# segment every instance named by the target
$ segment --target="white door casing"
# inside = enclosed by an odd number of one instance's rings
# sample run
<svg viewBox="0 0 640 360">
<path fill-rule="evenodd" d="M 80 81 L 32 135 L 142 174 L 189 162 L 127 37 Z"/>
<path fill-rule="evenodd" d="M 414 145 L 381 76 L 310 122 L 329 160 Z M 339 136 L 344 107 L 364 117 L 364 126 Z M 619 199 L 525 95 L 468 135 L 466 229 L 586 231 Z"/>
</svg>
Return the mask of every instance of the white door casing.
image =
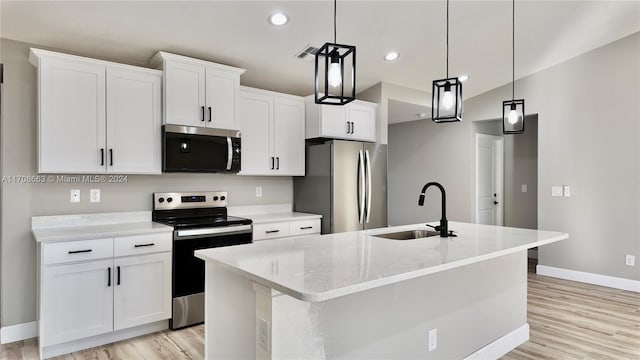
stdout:
<svg viewBox="0 0 640 360">
<path fill-rule="evenodd" d="M 502 137 L 482 134 L 476 134 L 476 181 L 475 188 L 476 200 L 475 219 L 476 223 L 503 226 L 503 208 L 504 192 L 503 188 L 504 176 L 503 170 L 504 166 L 504 141 Z"/>
</svg>

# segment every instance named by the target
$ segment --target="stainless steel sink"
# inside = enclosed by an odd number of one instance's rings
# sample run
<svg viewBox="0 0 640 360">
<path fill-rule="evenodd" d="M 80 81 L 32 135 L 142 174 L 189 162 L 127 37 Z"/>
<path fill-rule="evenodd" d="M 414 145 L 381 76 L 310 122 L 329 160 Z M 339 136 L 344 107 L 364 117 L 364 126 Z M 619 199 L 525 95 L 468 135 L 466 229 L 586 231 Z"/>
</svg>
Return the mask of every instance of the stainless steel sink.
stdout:
<svg viewBox="0 0 640 360">
<path fill-rule="evenodd" d="M 410 231 L 405 231 L 390 233 L 377 234 L 372 236 L 380 237 L 393 240 L 410 240 L 429 237 L 434 236 L 439 236 L 439 232 L 432 231 L 428 230 L 408 230 Z"/>
</svg>

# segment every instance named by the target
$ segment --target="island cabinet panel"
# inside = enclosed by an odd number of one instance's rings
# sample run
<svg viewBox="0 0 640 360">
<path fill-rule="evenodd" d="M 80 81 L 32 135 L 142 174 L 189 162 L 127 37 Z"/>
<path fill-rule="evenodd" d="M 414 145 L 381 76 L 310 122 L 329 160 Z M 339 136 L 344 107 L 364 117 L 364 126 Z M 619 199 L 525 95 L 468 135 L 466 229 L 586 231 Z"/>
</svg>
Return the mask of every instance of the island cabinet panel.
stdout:
<svg viewBox="0 0 640 360">
<path fill-rule="evenodd" d="M 30 60 L 38 69 L 38 172 L 43 173 L 94 173 L 160 174 L 161 170 L 160 158 L 161 154 L 161 72 L 154 70 L 31 48 Z"/>
<path fill-rule="evenodd" d="M 242 163 L 240 175 L 302 176 L 305 174 L 305 155 L 304 130 L 305 126 L 304 113 L 305 104 L 303 98 L 264 90 L 242 87 L 238 112 L 238 116 L 242 139 Z"/>
<path fill-rule="evenodd" d="M 245 70 L 239 68 L 165 52 L 158 52 L 150 61 L 151 65 L 164 70 L 164 85 L 163 89 L 164 111 L 164 124 L 169 124 L 224 129 L 238 130 L 237 111 L 239 103 L 240 76 Z"/>
<path fill-rule="evenodd" d="M 320 234 L 320 219 L 314 219 L 310 220 L 290 221 L 284 222 L 280 222 L 261 224 L 253 224 L 253 241 L 271 239 L 293 236 L 298 236 L 314 234 Z"/>
<path fill-rule="evenodd" d="M 360 100 L 356 100 L 348 104 L 340 106 L 332 105 L 323 105 L 315 104 L 313 95 L 305 98 L 306 114 L 306 139 L 323 138 L 343 139 L 372 142 L 376 141 L 376 115 L 377 104 Z"/>
</svg>

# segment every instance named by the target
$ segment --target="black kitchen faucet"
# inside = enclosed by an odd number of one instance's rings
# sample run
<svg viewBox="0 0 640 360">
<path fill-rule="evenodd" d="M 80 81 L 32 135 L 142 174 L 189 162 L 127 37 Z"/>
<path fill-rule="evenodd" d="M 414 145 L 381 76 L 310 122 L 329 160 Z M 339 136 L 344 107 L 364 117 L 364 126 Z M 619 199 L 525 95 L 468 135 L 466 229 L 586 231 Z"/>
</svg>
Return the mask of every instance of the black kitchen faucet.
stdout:
<svg viewBox="0 0 640 360">
<path fill-rule="evenodd" d="M 441 192 L 441 204 L 442 208 L 440 224 L 439 226 L 432 227 L 440 233 L 440 237 L 453 237 L 457 236 L 451 232 L 449 232 L 448 227 L 448 221 L 446 218 L 446 193 L 444 187 L 440 183 L 434 182 L 430 182 L 425 184 L 420 194 L 418 204 L 419 206 L 423 206 L 425 201 L 425 193 L 428 188 L 433 185 L 439 188 Z"/>
</svg>

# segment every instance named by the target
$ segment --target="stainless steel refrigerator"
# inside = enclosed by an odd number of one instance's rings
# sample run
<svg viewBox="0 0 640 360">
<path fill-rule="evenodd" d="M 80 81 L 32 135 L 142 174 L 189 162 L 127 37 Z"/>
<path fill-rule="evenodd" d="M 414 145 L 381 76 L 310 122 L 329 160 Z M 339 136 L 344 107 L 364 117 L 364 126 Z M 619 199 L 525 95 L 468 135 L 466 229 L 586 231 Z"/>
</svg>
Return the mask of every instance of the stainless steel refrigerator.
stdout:
<svg viewBox="0 0 640 360">
<path fill-rule="evenodd" d="M 387 226 L 387 145 L 337 140 L 331 140 L 321 144 L 306 145 L 306 176 L 294 178 L 294 211 L 313 213 L 323 215 L 321 230 L 323 234 L 378 228 Z"/>
</svg>

